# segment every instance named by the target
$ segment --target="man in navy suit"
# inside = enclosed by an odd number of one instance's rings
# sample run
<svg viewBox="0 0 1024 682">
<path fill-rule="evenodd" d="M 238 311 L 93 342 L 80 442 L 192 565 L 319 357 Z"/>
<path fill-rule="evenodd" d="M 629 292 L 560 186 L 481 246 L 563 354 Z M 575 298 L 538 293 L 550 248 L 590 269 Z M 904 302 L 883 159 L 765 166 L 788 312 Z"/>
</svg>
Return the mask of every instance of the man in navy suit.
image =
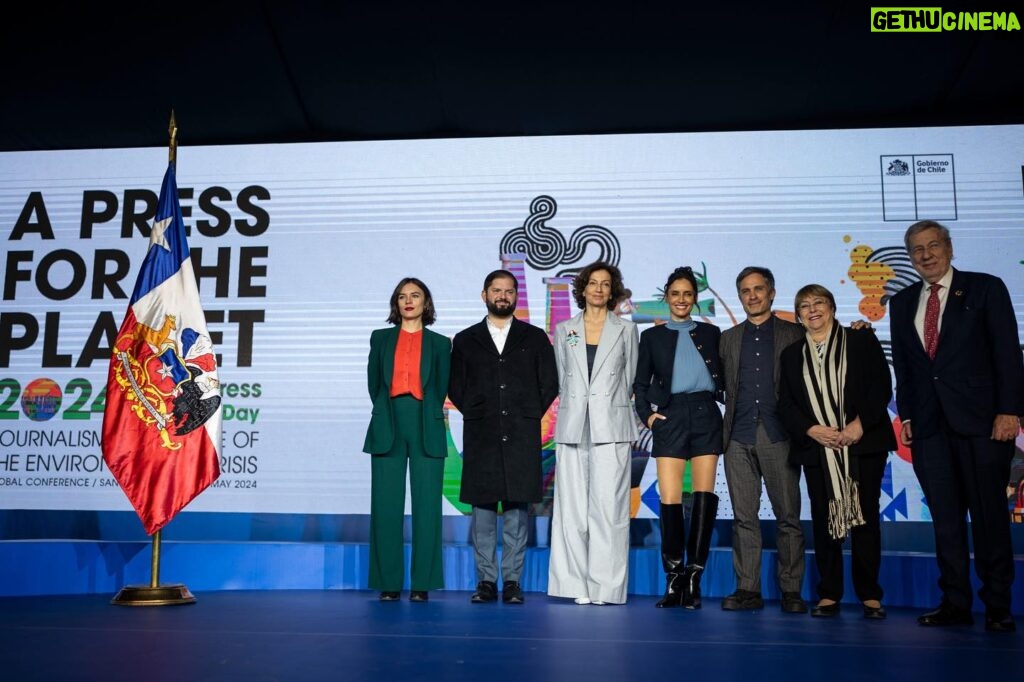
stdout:
<svg viewBox="0 0 1024 682">
<path fill-rule="evenodd" d="M 983 273 L 962 272 L 951 267 L 953 248 L 948 228 L 929 219 L 909 226 L 904 241 L 914 267 L 923 280 L 898 293 L 891 301 L 892 352 L 897 382 L 897 405 L 902 424 L 900 440 L 912 449 L 914 468 L 933 518 L 942 597 L 939 607 L 917 619 L 922 626 L 972 625 L 967 516 L 970 512 L 976 571 L 982 584 L 979 594 L 986 607 L 986 631 L 1010 632 L 1016 629 L 1010 610 L 1014 565 L 1006 493 L 1010 467 L 1024 406 L 1024 370 L 1015 315 L 1007 288 L 999 278 Z"/>
</svg>

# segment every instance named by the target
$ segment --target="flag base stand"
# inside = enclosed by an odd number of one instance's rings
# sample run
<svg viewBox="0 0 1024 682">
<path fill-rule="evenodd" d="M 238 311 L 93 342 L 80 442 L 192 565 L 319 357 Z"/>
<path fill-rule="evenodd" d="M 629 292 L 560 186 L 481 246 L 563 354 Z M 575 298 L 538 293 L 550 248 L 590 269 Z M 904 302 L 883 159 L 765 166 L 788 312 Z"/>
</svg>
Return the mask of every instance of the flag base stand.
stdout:
<svg viewBox="0 0 1024 682">
<path fill-rule="evenodd" d="M 159 579 L 159 573 L 161 546 L 161 530 L 152 535 L 151 568 L 151 578 L 149 586 L 139 585 L 130 585 L 123 587 L 111 601 L 111 605 L 134 606 L 164 606 L 190 604 L 194 604 L 197 600 L 184 584 L 169 584 L 161 585 Z"/>
<path fill-rule="evenodd" d="M 155 587 L 139 585 L 131 585 L 123 587 L 111 601 L 112 605 L 133 606 L 163 606 L 192 604 L 196 603 L 196 599 L 184 584 L 168 584 Z"/>
</svg>

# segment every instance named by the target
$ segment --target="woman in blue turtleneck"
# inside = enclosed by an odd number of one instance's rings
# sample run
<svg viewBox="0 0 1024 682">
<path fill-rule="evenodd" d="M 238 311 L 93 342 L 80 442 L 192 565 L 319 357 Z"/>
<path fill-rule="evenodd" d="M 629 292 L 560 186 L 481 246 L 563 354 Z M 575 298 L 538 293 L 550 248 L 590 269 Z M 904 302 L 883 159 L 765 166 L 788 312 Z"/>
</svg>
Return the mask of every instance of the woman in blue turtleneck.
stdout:
<svg viewBox="0 0 1024 682">
<path fill-rule="evenodd" d="M 722 417 L 716 401 L 722 390 L 721 366 L 718 353 L 720 330 L 713 325 L 692 320 L 691 313 L 697 303 L 697 283 L 691 267 L 681 267 L 670 273 L 664 289 L 664 298 L 669 307 L 670 321 L 645 330 L 640 337 L 638 364 L 634 387 L 636 411 L 653 435 L 652 456 L 656 457 L 662 531 L 662 557 L 666 578 L 666 590 L 663 598 L 655 604 L 659 608 L 681 606 L 691 609 L 701 608 L 700 578 L 707 561 L 719 498 L 713 493 L 719 455 L 722 451 Z M 686 461 L 690 461 L 693 496 L 689 541 L 685 542 L 682 499 L 683 478 Z"/>
</svg>

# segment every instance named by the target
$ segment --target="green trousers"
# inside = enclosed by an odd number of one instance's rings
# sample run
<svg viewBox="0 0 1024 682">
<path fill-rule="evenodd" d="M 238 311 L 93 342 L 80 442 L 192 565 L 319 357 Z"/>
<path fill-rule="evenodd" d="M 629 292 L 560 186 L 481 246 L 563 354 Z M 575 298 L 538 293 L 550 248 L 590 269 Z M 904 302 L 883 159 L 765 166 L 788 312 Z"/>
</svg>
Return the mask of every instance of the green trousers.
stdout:
<svg viewBox="0 0 1024 682">
<path fill-rule="evenodd" d="M 403 532 L 407 462 L 411 495 L 412 531 L 411 590 L 424 591 L 444 587 L 441 544 L 442 512 L 442 493 L 444 458 L 428 457 L 423 448 L 422 403 L 411 396 L 400 396 L 392 399 L 395 433 L 395 443 L 387 454 L 371 455 L 371 500 L 369 588 L 381 591 L 400 591 L 404 584 L 404 549 Z"/>
</svg>

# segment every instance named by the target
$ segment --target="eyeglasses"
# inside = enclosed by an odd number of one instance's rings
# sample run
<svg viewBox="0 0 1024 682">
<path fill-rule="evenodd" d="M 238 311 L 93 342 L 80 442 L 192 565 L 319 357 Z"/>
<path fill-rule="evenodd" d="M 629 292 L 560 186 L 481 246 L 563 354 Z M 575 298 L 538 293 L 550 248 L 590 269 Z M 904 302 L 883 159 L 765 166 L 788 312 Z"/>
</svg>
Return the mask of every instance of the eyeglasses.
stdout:
<svg viewBox="0 0 1024 682">
<path fill-rule="evenodd" d="M 797 308 L 800 313 L 805 313 L 817 308 L 829 308 L 830 304 L 827 300 L 820 298 L 806 301 L 798 305 Z"/>
</svg>

